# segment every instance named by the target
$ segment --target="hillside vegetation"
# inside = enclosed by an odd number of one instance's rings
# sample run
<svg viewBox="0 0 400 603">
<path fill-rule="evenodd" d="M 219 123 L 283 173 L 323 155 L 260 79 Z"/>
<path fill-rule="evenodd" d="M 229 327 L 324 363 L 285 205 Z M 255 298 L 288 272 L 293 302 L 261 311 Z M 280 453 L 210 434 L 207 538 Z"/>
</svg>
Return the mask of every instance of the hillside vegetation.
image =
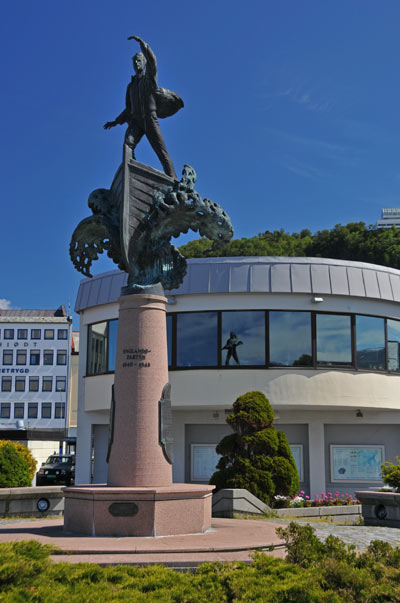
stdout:
<svg viewBox="0 0 400 603">
<path fill-rule="evenodd" d="M 209 257 L 258 256 L 320 257 L 373 263 L 400 269 L 400 229 L 395 228 L 373 230 L 363 222 L 351 222 L 346 225 L 337 225 L 330 230 L 321 230 L 313 234 L 307 228 L 298 233 L 288 233 L 283 230 L 267 231 L 251 238 L 234 239 L 221 249 L 214 251 L 210 250 L 212 243 L 206 239 L 192 241 L 180 247 L 181 253 L 187 258 Z"/>
</svg>

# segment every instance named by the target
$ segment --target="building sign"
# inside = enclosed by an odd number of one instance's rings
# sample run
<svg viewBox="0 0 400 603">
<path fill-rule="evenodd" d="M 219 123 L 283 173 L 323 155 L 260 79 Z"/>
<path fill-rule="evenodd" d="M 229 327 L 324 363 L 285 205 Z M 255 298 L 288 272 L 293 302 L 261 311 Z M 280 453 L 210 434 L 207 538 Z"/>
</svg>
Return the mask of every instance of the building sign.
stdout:
<svg viewBox="0 0 400 603">
<path fill-rule="evenodd" d="M 369 445 L 361 446 L 335 445 L 330 445 L 331 465 L 331 482 L 382 482 L 381 475 L 381 465 L 384 461 L 384 445 L 379 445 L 373 446 Z"/>
<path fill-rule="evenodd" d="M 299 444 L 290 444 L 290 448 L 294 458 L 298 473 L 300 482 L 304 482 L 303 467 L 303 445 Z"/>
<path fill-rule="evenodd" d="M 211 444 L 207 445 L 203 444 L 191 444 L 191 481 L 208 481 L 216 469 L 216 466 L 220 457 L 216 452 L 216 444 Z"/>
</svg>

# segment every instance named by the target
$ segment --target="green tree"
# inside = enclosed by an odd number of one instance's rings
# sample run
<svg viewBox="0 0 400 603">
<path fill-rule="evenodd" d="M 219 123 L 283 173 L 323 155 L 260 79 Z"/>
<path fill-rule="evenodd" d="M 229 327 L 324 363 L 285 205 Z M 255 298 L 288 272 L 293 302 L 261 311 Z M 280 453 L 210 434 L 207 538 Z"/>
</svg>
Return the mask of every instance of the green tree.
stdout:
<svg viewBox="0 0 400 603">
<path fill-rule="evenodd" d="M 308 229 L 304 229 L 299 233 L 288 233 L 283 230 L 267 231 L 251 238 L 234 239 L 221 249 L 211 251 L 212 242 L 205 239 L 190 242 L 180 247 L 181 252 L 186 258 L 223 256 L 227 257 L 244 256 L 319 257 L 368 262 L 400 269 L 400 229 L 396 228 L 374 230 L 363 222 L 351 222 L 346 225 L 336 225 L 331 230 L 325 229 L 312 234 Z"/>
<path fill-rule="evenodd" d="M 29 470 L 29 465 L 24 455 L 19 452 L 16 445 L 11 442 L 7 442 L 0 446 L 0 488 L 25 487 L 29 487 L 31 484 L 31 480 Z"/>
<path fill-rule="evenodd" d="M 6 444 L 12 444 L 19 453 L 25 458 L 28 464 L 29 473 L 31 481 L 33 480 L 36 470 L 37 466 L 37 462 L 32 455 L 31 451 L 27 447 L 20 443 L 16 442 L 12 442 L 9 440 L 0 440 L 0 447 Z"/>
<path fill-rule="evenodd" d="M 263 393 L 258 391 L 253 391 L 240 396 L 233 405 L 233 413 L 227 417 L 227 423 L 233 428 L 234 433 L 224 437 L 216 448 L 217 453 L 222 455 L 217 466 L 217 470 L 210 479 L 210 484 L 214 484 L 218 490 L 225 488 L 242 488 L 246 489 L 263 501 L 268 504 L 275 494 L 293 495 L 299 490 L 299 480 L 295 462 L 286 437 L 283 431 L 277 431 L 273 425 L 274 413 L 269 401 Z"/>
</svg>

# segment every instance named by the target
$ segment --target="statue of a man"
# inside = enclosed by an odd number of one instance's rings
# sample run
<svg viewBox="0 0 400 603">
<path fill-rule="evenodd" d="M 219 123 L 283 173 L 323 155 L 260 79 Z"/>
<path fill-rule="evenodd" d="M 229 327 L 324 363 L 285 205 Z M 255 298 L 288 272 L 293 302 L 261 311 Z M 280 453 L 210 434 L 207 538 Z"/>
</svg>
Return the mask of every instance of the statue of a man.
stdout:
<svg viewBox="0 0 400 603">
<path fill-rule="evenodd" d="M 109 129 L 119 124 L 127 123 L 128 127 L 125 136 L 125 142 L 132 150 L 132 155 L 135 159 L 134 151 L 141 138 L 145 134 L 158 157 L 166 174 L 176 179 L 176 175 L 172 161 L 168 153 L 158 122 L 158 117 L 167 117 L 177 112 L 184 105 L 182 100 L 176 93 L 157 86 L 157 65 L 156 58 L 150 46 L 137 36 L 132 36 L 127 39 L 135 39 L 140 45 L 142 51 L 134 55 L 132 60 L 135 73 L 127 87 L 125 108 L 115 120 L 104 124 L 104 128 Z"/>
<path fill-rule="evenodd" d="M 230 332 L 230 336 L 222 350 L 227 350 L 225 365 L 229 365 L 231 357 L 235 360 L 238 365 L 240 364 L 237 353 L 237 347 L 243 344 L 243 342 L 239 340 L 237 335 L 233 332 Z"/>
</svg>

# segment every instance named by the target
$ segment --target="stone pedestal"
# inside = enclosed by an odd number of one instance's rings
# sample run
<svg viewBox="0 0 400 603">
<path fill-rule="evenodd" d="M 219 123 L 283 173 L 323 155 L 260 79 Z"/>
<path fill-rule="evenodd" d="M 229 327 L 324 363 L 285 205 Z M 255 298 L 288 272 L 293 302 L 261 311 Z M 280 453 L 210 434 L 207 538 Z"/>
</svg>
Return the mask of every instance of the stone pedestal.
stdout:
<svg viewBox="0 0 400 603">
<path fill-rule="evenodd" d="M 166 298 L 160 295 L 138 293 L 121 296 L 120 301 L 114 392 L 111 419 L 108 478 L 107 485 L 73 487 L 65 489 L 65 511 L 64 530 L 96 536 L 160 536 L 190 533 L 202 533 L 211 526 L 211 497 L 213 486 L 172 483 L 172 466 L 160 440 L 160 415 L 159 404 L 163 390 L 168 381 L 167 343 L 166 330 Z"/>
</svg>

